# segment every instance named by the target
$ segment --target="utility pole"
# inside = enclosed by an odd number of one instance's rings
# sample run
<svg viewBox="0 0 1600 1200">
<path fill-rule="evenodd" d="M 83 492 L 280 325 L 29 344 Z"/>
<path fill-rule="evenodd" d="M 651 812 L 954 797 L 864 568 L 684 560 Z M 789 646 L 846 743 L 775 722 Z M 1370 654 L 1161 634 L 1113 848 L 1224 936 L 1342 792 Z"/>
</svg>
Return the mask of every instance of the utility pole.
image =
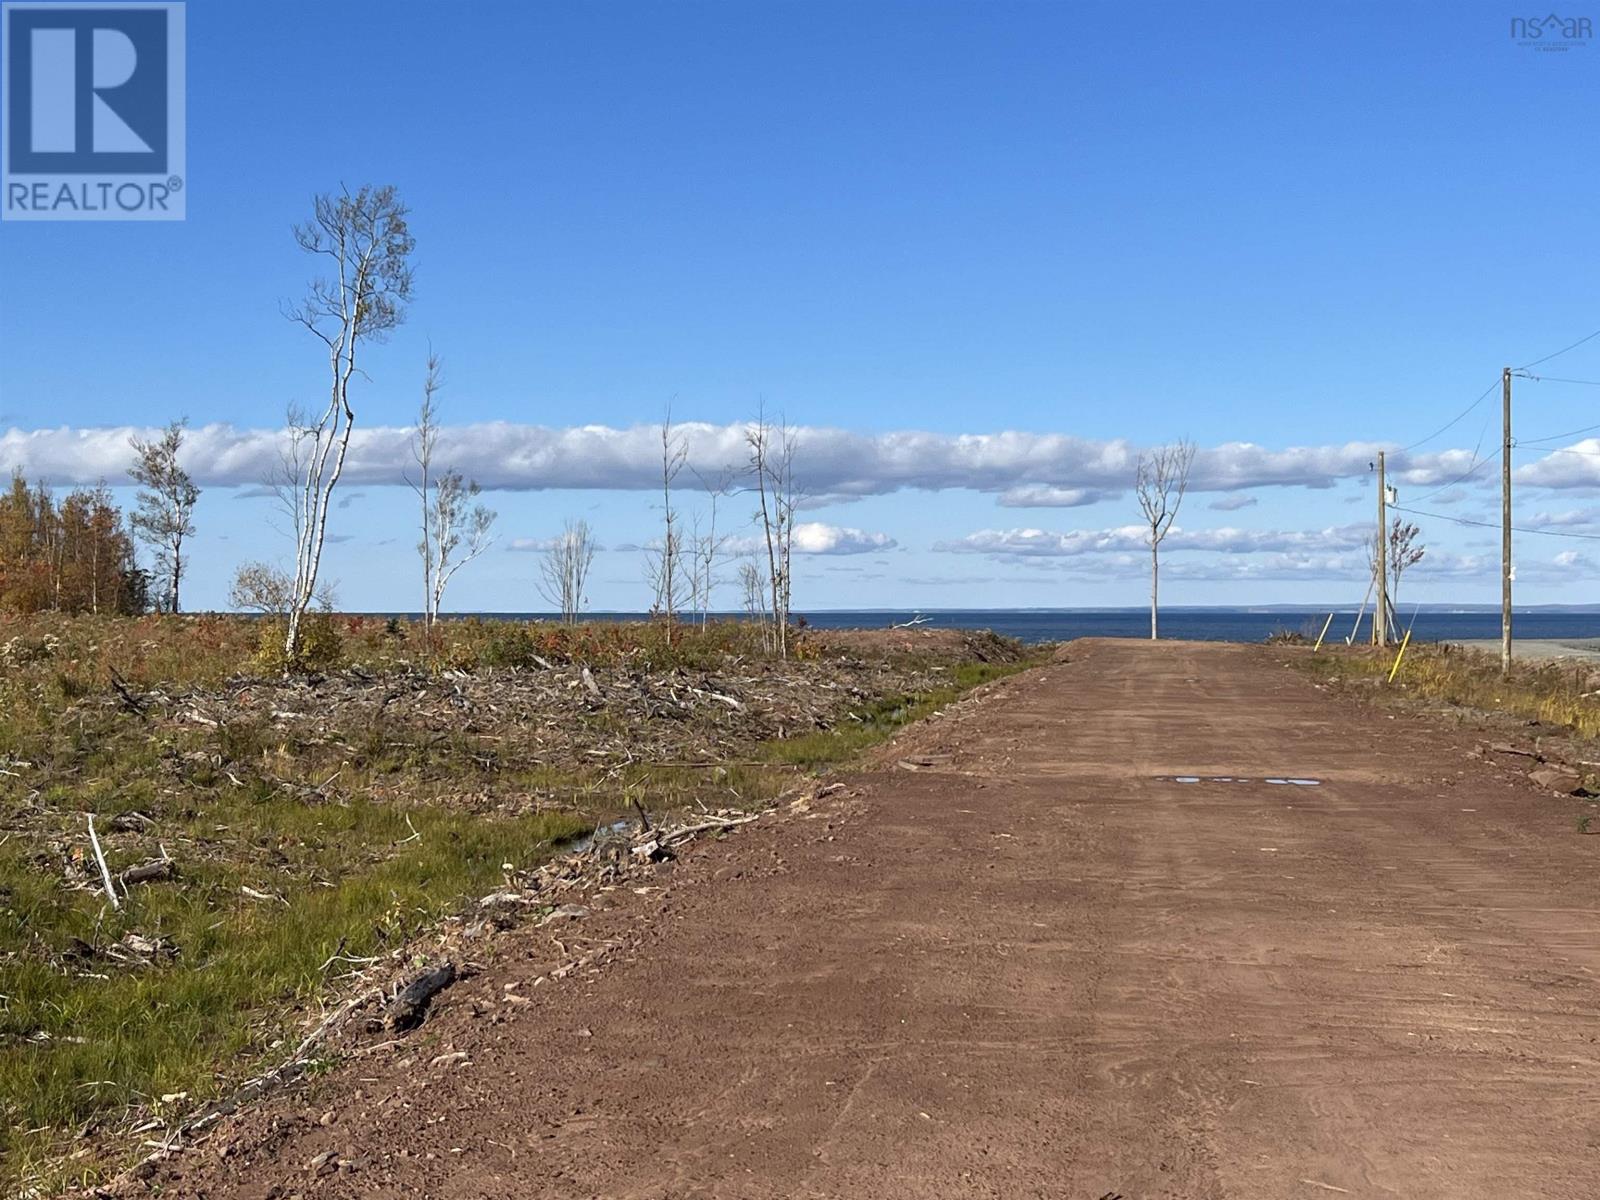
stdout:
<svg viewBox="0 0 1600 1200">
<path fill-rule="evenodd" d="M 1380 647 L 1386 646 L 1388 629 L 1387 574 L 1387 497 L 1385 452 L 1379 450 L 1377 462 L 1378 506 L 1377 510 L 1378 522 L 1374 551 L 1377 586 L 1377 605 L 1374 618 L 1374 641 Z"/>
<path fill-rule="evenodd" d="M 1502 387 L 1503 401 L 1502 512 L 1502 640 L 1501 657 L 1502 675 L 1509 675 L 1512 659 L 1512 522 L 1511 514 L 1512 444 L 1511 422 L 1512 369 L 1507 367 L 1503 369 Z"/>
</svg>

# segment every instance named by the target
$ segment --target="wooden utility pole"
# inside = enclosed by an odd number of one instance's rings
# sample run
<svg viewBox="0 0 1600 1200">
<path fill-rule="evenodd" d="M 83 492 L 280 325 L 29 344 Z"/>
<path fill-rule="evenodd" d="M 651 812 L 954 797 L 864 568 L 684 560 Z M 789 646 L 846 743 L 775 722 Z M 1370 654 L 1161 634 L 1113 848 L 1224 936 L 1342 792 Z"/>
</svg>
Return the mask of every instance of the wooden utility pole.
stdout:
<svg viewBox="0 0 1600 1200">
<path fill-rule="evenodd" d="M 1377 511 L 1377 532 L 1374 550 L 1377 587 L 1377 605 L 1374 617 L 1374 641 L 1380 648 L 1387 645 L 1388 624 L 1387 575 L 1387 498 L 1385 452 L 1379 450 L 1377 462 L 1378 506 Z"/>
<path fill-rule="evenodd" d="M 1502 377 L 1503 413 L 1502 497 L 1502 642 L 1501 655 L 1502 675 L 1509 675 L 1512 659 L 1512 526 L 1511 511 L 1512 445 L 1511 420 L 1512 370 L 1506 366 Z"/>
</svg>

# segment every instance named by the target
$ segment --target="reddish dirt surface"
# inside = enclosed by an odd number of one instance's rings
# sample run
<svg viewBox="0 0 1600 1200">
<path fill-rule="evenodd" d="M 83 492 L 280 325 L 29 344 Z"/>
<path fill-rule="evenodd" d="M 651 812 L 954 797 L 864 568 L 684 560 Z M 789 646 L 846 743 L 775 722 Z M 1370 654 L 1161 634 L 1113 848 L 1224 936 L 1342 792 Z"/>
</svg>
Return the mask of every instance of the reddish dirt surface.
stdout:
<svg viewBox="0 0 1600 1200">
<path fill-rule="evenodd" d="M 895 752 L 929 756 L 926 770 L 883 765 L 848 778 L 849 790 L 689 850 L 645 896 L 623 888 L 556 933 L 570 951 L 617 942 L 600 966 L 531 987 L 556 927 L 512 933 L 485 971 L 448 991 L 422 1030 L 273 1099 L 156 1173 L 163 1193 L 189 1196 L 696 1197 L 1314 1198 L 1344 1195 L 1458 1200 L 1600 1196 L 1599 839 L 1574 832 L 1578 802 L 1541 793 L 1519 775 L 1469 756 L 1473 740 L 1334 698 L 1281 664 L 1290 651 L 1180 643 L 1075 643 L 1065 661 L 1009 680 L 906 735 Z M 1250 782 L 1173 782 L 1182 775 L 1246 777 Z M 1319 786 L 1264 783 L 1265 777 L 1320 779 Z"/>
</svg>

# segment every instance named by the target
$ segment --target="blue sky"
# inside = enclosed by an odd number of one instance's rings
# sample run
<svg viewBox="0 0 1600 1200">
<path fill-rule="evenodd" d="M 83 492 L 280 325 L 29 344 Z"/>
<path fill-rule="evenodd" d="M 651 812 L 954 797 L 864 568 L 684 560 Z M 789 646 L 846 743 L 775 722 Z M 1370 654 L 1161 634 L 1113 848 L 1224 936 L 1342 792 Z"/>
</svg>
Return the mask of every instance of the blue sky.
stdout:
<svg viewBox="0 0 1600 1200">
<path fill-rule="evenodd" d="M 678 419 L 727 427 L 764 403 L 803 427 L 798 474 L 821 499 L 805 519 L 861 537 L 819 533 L 797 570 L 796 607 L 1139 604 L 1144 559 L 1118 530 L 1138 520 L 1121 454 L 1183 434 L 1200 444 L 1207 486 L 1187 498 L 1165 595 L 1174 603 L 1359 602 L 1366 580 L 1352 527 L 1372 518 L 1371 447 L 1406 447 L 1458 414 L 1508 365 L 1527 363 L 1600 327 L 1600 280 L 1590 222 L 1600 182 L 1594 139 L 1600 43 L 1549 54 L 1516 44 L 1504 4 L 1320 5 L 953 3 L 250 3 L 192 0 L 188 6 L 188 220 L 175 224 L 0 223 L 0 468 L 116 481 L 123 430 L 187 414 L 196 432 L 200 543 L 187 598 L 219 606 L 238 561 L 284 554 L 249 486 L 286 403 L 319 398 L 324 371 L 315 342 L 279 315 L 313 270 L 288 236 L 318 190 L 392 181 L 413 209 L 418 288 L 406 327 L 368 358 L 358 417 L 364 427 L 403 427 L 414 415 L 429 344 L 445 358 L 444 412 L 463 466 L 492 484 L 502 544 L 456 579 L 447 607 L 530 609 L 537 554 L 508 549 L 585 515 L 608 546 L 646 543 L 659 517 L 642 463 L 595 464 L 589 488 L 561 430 L 654 423 L 671 400 Z M 338 518 L 331 570 L 351 608 L 416 608 L 413 504 L 377 450 Z M 1519 452 L 1518 522 L 1600 536 L 1600 443 L 1575 437 Z M 1499 594 L 1494 531 L 1420 517 L 1431 553 L 1404 588 L 1410 599 L 1492 601 Z M 1399 460 L 1402 501 L 1438 490 L 1497 444 L 1497 395 Z M 1592 601 L 1600 549 L 1591 538 L 1519 537 L 1519 600 Z M 1531 439 L 1593 424 L 1600 389 L 1518 380 L 1518 429 Z M 635 609 L 648 600 L 638 554 L 609 549 L 596 564 L 593 605 Z M 1492 462 L 1422 507 L 1461 519 L 1496 519 Z M 1600 379 L 1599 338 L 1542 368 L 1564 378 Z M 948 439 L 1011 432 L 1076 439 L 984 445 L 981 471 Z M 503 453 L 522 436 L 546 451 L 508 468 Z"/>
</svg>

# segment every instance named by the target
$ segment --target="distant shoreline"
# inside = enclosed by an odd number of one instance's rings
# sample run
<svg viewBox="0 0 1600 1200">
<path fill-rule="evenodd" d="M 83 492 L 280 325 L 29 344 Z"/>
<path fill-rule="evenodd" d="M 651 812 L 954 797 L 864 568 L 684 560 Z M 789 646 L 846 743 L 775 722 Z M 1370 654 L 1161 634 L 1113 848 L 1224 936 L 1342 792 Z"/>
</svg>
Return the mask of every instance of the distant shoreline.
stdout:
<svg viewBox="0 0 1600 1200">
<path fill-rule="evenodd" d="M 1550 661 L 1564 659 L 1587 661 L 1600 660 L 1600 637 L 1586 638 L 1513 639 L 1513 658 L 1525 661 Z M 1502 643 L 1497 639 L 1468 639 L 1453 642 L 1466 648 L 1499 654 Z"/>
</svg>

